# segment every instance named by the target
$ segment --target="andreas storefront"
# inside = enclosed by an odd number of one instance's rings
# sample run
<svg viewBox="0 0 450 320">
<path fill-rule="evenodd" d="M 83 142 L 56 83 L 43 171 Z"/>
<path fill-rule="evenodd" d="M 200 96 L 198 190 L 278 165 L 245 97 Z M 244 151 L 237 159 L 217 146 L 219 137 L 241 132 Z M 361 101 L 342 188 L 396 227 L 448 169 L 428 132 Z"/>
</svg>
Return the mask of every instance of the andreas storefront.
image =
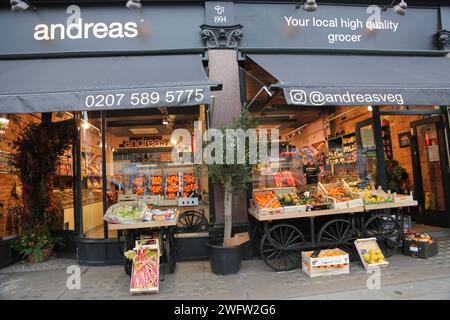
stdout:
<svg viewBox="0 0 450 320">
<path fill-rule="evenodd" d="M 50 188 L 52 201 L 55 207 L 51 219 L 52 231 L 63 236 L 66 243 L 59 253 L 75 254 L 81 264 L 107 264 L 122 263 L 117 231 L 109 229 L 102 216 L 110 206 L 119 202 L 129 203 L 141 201 L 178 206 L 178 198 L 195 198 L 196 202 L 187 207 L 181 207 L 181 213 L 189 211 L 181 220 L 178 259 L 198 258 L 205 255 L 205 249 L 197 244 L 209 236 L 208 224 L 214 221 L 210 214 L 208 181 L 195 176 L 193 166 L 173 164 L 171 160 L 171 150 L 178 141 L 171 141 L 171 133 L 178 128 L 193 130 L 195 121 L 201 121 L 204 130 L 211 117 L 207 116 L 211 102 L 211 91 L 220 89 L 219 81 L 210 81 L 205 70 L 208 60 L 198 28 L 204 22 L 204 5 L 146 6 L 138 10 L 127 10 L 125 3 L 115 6 L 84 7 L 63 5 L 49 8 L 36 3 L 36 11 L 11 12 L 9 7 L 1 8 L 0 83 L 0 112 L 2 116 L 2 135 L 0 144 L 2 163 L 0 176 L 2 213 L 0 227 L 2 242 L 6 243 L 20 230 L 22 222 L 17 212 L 23 195 L 38 189 L 22 185 L 10 162 L 18 152 L 33 153 L 37 161 L 46 161 L 47 156 L 39 150 L 56 150 L 56 144 L 67 138 L 64 152 L 59 157 Z M 32 143 L 25 147 L 14 148 L 26 132 L 42 132 L 41 136 L 28 135 Z M 38 124 L 41 131 L 32 131 L 33 124 Z M 49 138 L 55 149 L 47 145 Z M 58 132 L 54 137 L 49 132 Z"/>
<path fill-rule="evenodd" d="M 254 171 L 253 196 L 258 203 L 258 195 L 273 189 L 284 212 L 276 220 L 285 224 L 278 225 L 262 214 L 261 205 L 255 203 L 253 212 L 255 249 L 274 270 L 288 270 L 299 265 L 297 252 L 279 253 L 269 239 L 280 234 L 279 244 L 288 241 L 289 246 L 310 247 L 322 242 L 341 247 L 354 256 L 353 240 L 362 236 L 376 236 L 386 256 L 393 254 L 400 246 L 404 227 L 411 227 L 408 223 L 402 224 L 402 214 L 410 215 L 413 221 L 443 227 L 450 227 L 450 211 L 448 157 L 448 112 L 450 80 L 447 71 L 450 65 L 447 53 L 448 7 L 424 7 L 418 2 L 408 1 L 409 6 L 406 12 L 400 7 L 317 5 L 317 9 L 308 5 L 236 3 L 234 9 L 245 32 L 240 43 L 242 84 L 250 110 L 259 120 L 260 128 L 278 128 L 281 136 L 281 170 L 272 176 L 267 176 L 267 167 Z M 390 196 L 371 199 L 367 190 L 380 185 L 386 192 L 412 195 L 411 206 L 377 212 L 369 205 L 384 202 Z M 363 196 L 365 214 L 358 214 L 351 201 L 358 192 Z M 314 211 L 301 213 L 302 206 L 311 204 Z M 335 198 L 329 205 L 323 198 Z M 394 208 L 397 204 L 392 204 L 379 208 Z"/>
<path fill-rule="evenodd" d="M 3 237 L 13 234 L 14 224 L 7 210 L 14 207 L 18 182 L 8 167 L 8 160 L 15 151 L 10 147 L 20 135 L 23 127 L 32 122 L 75 124 L 76 139 L 61 161 L 54 188 L 62 213 L 57 228 L 74 241 L 65 248 L 77 252 L 81 263 L 103 264 L 122 262 L 115 233 L 110 233 L 101 219 L 108 207 L 122 196 L 151 196 L 155 193 L 165 197 L 172 192 L 158 179 L 170 176 L 189 177 L 193 171 L 191 167 L 178 168 L 167 161 L 171 132 L 177 128 L 193 128 L 194 120 L 201 120 L 208 126 L 219 127 L 237 115 L 245 101 L 263 128 L 278 128 L 284 145 L 285 171 L 291 171 L 295 179 L 261 177 L 256 170 L 253 189 L 270 188 L 291 181 L 300 193 L 308 184 L 329 183 L 342 179 L 356 183 L 371 183 L 403 193 L 412 191 L 419 205 L 410 211 L 416 221 L 448 227 L 448 111 L 450 82 L 448 53 L 449 8 L 436 1 L 409 1 L 406 12 L 376 3 L 369 7 L 366 1 L 336 1 L 335 5 L 319 3 L 315 11 L 296 1 L 282 4 L 253 1 L 211 1 L 188 4 L 179 3 L 159 5 L 143 0 L 141 10 L 126 9 L 123 0 L 95 6 L 73 6 L 65 1 L 54 7 L 46 7 L 45 2 L 35 1 L 37 11 L 11 12 L 10 7 L 2 7 L 0 13 L 0 84 L 0 111 L 8 124 L 0 146 L 3 168 L 0 177 L 3 186 L 0 200 L 3 204 L 1 225 Z M 196 188 L 205 202 L 197 211 L 218 230 L 223 222 L 220 193 L 205 182 L 197 181 Z M 178 244 L 180 259 L 204 258 L 204 232 L 204 228 L 193 235 L 184 235 Z M 247 195 L 239 195 L 233 208 L 235 228 L 248 226 L 247 202 L 253 190 Z M 392 165 L 401 174 L 394 177 L 389 173 Z M 222 90 L 211 92 L 218 82 L 223 84 Z"/>
</svg>

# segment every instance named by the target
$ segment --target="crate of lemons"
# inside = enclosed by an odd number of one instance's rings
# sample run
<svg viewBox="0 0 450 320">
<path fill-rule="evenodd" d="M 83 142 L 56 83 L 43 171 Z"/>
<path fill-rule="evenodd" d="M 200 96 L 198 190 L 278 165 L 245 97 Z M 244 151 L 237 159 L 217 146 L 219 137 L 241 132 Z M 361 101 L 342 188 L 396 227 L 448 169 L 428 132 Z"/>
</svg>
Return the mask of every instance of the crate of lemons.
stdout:
<svg viewBox="0 0 450 320">
<path fill-rule="evenodd" d="M 363 264 L 366 270 L 387 266 L 389 264 L 381 250 L 377 242 L 376 238 L 367 238 L 363 239 L 359 239 L 355 240 L 355 246 L 357 250 Z"/>
</svg>

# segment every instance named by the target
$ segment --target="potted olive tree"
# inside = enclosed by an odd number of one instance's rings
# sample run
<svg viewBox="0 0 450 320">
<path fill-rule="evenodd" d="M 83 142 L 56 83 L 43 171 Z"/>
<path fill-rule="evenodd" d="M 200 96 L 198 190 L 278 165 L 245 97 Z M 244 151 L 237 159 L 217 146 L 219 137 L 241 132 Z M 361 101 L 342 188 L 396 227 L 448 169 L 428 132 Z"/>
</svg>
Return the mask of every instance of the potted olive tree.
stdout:
<svg viewBox="0 0 450 320">
<path fill-rule="evenodd" d="M 203 174 L 207 174 L 214 184 L 222 186 L 224 191 L 224 239 L 216 239 L 208 241 L 207 245 L 209 250 L 212 272 L 218 274 L 230 274 L 239 272 L 241 261 L 241 249 L 239 245 L 230 245 L 232 237 L 232 207 L 233 195 L 239 192 L 244 192 L 251 181 L 251 169 L 249 163 L 249 141 L 238 141 L 234 135 L 231 139 L 227 132 L 239 130 L 241 133 L 256 128 L 256 122 L 251 117 L 246 106 L 244 107 L 239 117 L 235 118 L 230 126 L 223 126 L 220 130 L 222 142 L 222 150 L 215 150 L 215 152 L 234 152 L 234 161 L 229 162 L 225 154 L 222 155 L 223 163 L 212 162 L 202 159 L 202 165 L 197 166 L 197 171 L 200 170 Z M 212 142 L 205 144 L 204 148 L 205 152 Z M 241 143 L 240 147 L 237 146 Z"/>
</svg>

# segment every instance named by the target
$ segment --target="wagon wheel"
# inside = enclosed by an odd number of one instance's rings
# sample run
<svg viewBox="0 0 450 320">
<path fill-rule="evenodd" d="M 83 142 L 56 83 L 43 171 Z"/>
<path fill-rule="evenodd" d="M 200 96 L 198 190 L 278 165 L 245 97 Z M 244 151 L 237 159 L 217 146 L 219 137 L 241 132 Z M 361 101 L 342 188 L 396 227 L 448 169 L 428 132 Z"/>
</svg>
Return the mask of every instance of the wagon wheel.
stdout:
<svg viewBox="0 0 450 320">
<path fill-rule="evenodd" d="M 301 267 L 301 254 L 302 244 L 304 244 L 304 235 L 295 227 L 288 224 L 279 224 L 274 226 L 273 226 L 263 235 L 260 246 L 260 254 L 266 264 L 271 268 L 277 271 L 286 271 Z"/>
<path fill-rule="evenodd" d="M 165 253 L 166 258 L 170 273 L 174 273 L 176 268 L 176 252 L 174 242 L 174 235 L 172 229 L 168 229 L 165 235 L 164 247 Z"/>
<path fill-rule="evenodd" d="M 197 211 L 192 210 L 188 211 L 182 213 L 179 218 L 177 224 L 177 232 L 196 232 L 207 231 L 209 226 L 207 220 L 203 214 Z"/>
<path fill-rule="evenodd" d="M 252 245 L 253 253 L 255 256 L 260 256 L 260 247 L 262 236 L 263 238 L 264 231 L 260 224 L 258 222 L 254 227 L 251 233 L 251 241 Z"/>
<path fill-rule="evenodd" d="M 400 225 L 398 221 L 389 214 L 382 214 L 380 215 L 375 215 L 368 219 L 367 223 L 365 225 L 365 233 L 367 237 L 372 237 L 376 238 L 379 245 L 385 257 L 391 256 L 396 252 L 399 247 L 401 243 L 401 238 Z"/>
<path fill-rule="evenodd" d="M 348 253 L 350 260 L 354 260 L 357 256 L 357 251 L 354 245 L 354 241 L 359 238 L 360 233 L 357 229 L 352 222 L 344 219 L 336 219 L 330 221 L 323 225 L 318 234 L 318 242 L 331 242 L 329 248 L 333 247 L 337 247 L 342 250 Z"/>
</svg>

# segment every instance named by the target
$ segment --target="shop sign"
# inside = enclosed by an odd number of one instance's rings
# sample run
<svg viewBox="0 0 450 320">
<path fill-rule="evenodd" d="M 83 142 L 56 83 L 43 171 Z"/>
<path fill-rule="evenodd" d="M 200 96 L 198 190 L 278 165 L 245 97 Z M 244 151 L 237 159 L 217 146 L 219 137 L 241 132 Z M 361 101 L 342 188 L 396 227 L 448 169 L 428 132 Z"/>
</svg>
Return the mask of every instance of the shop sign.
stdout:
<svg viewBox="0 0 450 320">
<path fill-rule="evenodd" d="M 142 137 L 129 137 L 128 140 L 123 140 L 123 141 L 119 146 L 119 148 L 124 148 L 128 149 L 137 148 L 151 148 L 166 147 L 170 146 L 170 141 L 167 139 L 165 139 L 161 136 L 144 136 Z"/>
<path fill-rule="evenodd" d="M 403 51 L 424 50 L 437 50 L 436 35 L 438 31 L 439 11 L 435 8 L 408 8 L 407 14 L 403 16 L 394 13 L 392 9 L 384 10 L 379 6 L 341 6 L 321 4 L 317 11 L 309 12 L 296 8 L 295 4 L 256 4 L 236 3 L 237 23 L 243 24 L 244 35 L 240 45 L 246 49 L 284 48 L 289 49 L 339 49 L 352 50 L 356 49 L 371 50 L 399 50 Z M 424 20 L 428 23 L 418 23 Z"/>
<path fill-rule="evenodd" d="M 147 5 L 139 10 L 130 10 L 124 6 L 83 6 L 71 5 L 67 7 L 39 7 L 37 11 L 13 12 L 8 8 L 0 8 L 0 55 L 61 53 L 122 52 L 203 48 L 203 44 L 199 32 L 199 25 L 204 24 L 204 8 L 201 4 L 177 5 Z"/>
<path fill-rule="evenodd" d="M 213 26 L 227 26 L 234 25 L 235 23 L 234 2 L 218 1 L 206 1 L 205 4 L 205 21 L 206 25 Z"/>
</svg>

